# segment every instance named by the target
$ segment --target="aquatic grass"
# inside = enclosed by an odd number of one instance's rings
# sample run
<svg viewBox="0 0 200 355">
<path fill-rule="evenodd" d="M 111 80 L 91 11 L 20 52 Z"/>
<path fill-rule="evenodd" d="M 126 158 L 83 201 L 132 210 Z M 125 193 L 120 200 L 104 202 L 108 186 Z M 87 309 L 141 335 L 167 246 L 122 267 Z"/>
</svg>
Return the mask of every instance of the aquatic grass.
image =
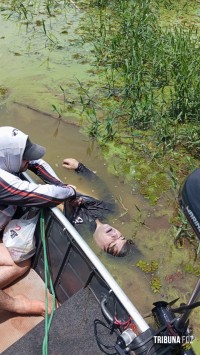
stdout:
<svg viewBox="0 0 200 355">
<path fill-rule="evenodd" d="M 149 200 L 152 205 L 157 203 L 160 197 L 170 190 L 176 195 L 179 185 L 179 180 L 192 170 L 181 162 L 188 153 L 197 158 L 200 152 L 199 119 L 199 44 L 199 33 L 195 27 L 188 28 L 184 25 L 161 27 L 155 11 L 156 7 L 154 1 L 123 1 L 119 0 L 97 5 L 97 2 L 91 2 L 92 17 L 90 12 L 89 19 L 92 19 L 89 25 L 85 24 L 86 33 L 85 40 L 93 43 L 97 67 L 100 71 L 98 94 L 94 95 L 95 99 L 95 115 L 89 118 L 84 115 L 87 105 L 87 99 L 83 101 L 82 119 L 86 121 L 100 144 L 105 148 L 112 141 L 116 151 L 118 146 L 126 144 L 121 137 L 128 136 L 127 143 L 132 151 L 130 161 L 137 161 L 137 173 L 133 178 L 138 180 L 140 192 Z M 174 179 L 170 178 L 169 170 L 175 163 L 176 158 L 178 162 L 176 170 L 173 175 Z M 118 174 L 123 177 L 125 172 L 124 167 L 118 167 Z M 93 13 L 93 4 L 100 9 Z M 146 176 L 143 172 L 143 165 L 147 166 Z M 141 132 L 139 137 L 135 137 L 135 132 Z M 117 157 L 115 151 L 114 155 L 120 164 L 121 160 Z M 117 162 L 111 164 L 117 166 Z M 157 174 L 151 173 L 156 170 Z M 113 166 L 113 173 L 116 173 Z"/>
<path fill-rule="evenodd" d="M 29 33 L 30 40 L 31 42 L 35 34 L 41 36 L 43 30 L 43 34 L 46 38 L 45 46 L 51 50 L 55 48 L 58 49 L 63 47 L 59 46 L 59 42 L 56 33 L 57 29 L 52 24 L 51 18 L 56 16 L 57 13 L 65 11 L 67 5 L 66 1 L 44 0 L 43 1 L 37 0 L 24 0 L 26 1 L 18 0 L 8 0 L 0 10 L 3 14 L 6 19 L 11 19 L 17 22 L 19 26 L 26 24 L 26 32 Z"/>
<path fill-rule="evenodd" d="M 93 18 L 92 22 L 94 30 L 93 41 L 97 64 L 105 67 L 105 86 L 108 90 L 110 98 L 114 98 L 116 76 L 119 83 L 118 88 L 120 95 L 119 106 L 127 122 L 127 126 L 132 132 L 136 129 L 153 129 L 158 143 L 166 153 L 167 149 L 176 148 L 176 136 L 179 132 L 178 125 L 191 122 L 198 122 L 200 95 L 199 52 L 199 34 L 197 29 L 182 26 L 168 30 L 161 28 L 153 11 L 156 2 L 147 0 L 145 1 L 110 1 L 108 5 L 106 2 L 90 2 L 100 8 L 97 19 Z M 184 143 L 192 152 L 191 140 L 185 139 Z M 112 28 L 112 33 L 107 29 Z M 197 139 L 195 145 L 197 148 Z"/>
<path fill-rule="evenodd" d="M 63 111 L 60 107 L 58 107 L 54 104 L 52 104 L 53 111 L 57 113 L 58 114 L 58 118 L 61 118 Z"/>
<path fill-rule="evenodd" d="M 62 104 L 56 105 L 57 104 L 52 104 L 53 111 L 57 113 L 58 115 L 58 119 L 62 119 L 61 118 L 63 115 L 68 109 L 67 105 L 65 104 L 69 102 L 67 99 L 65 90 L 61 85 L 59 86 L 61 91 L 62 91 L 63 99 L 63 100 Z M 61 120 L 59 120 L 59 122 L 58 126 L 59 127 Z M 71 104 L 75 103 L 74 102 L 70 102 L 70 105 Z M 58 130 L 58 128 L 57 128 L 56 133 Z"/>
<path fill-rule="evenodd" d="M 89 109 L 87 108 L 85 111 L 85 115 L 88 122 L 88 124 L 87 131 L 89 136 L 93 138 L 97 138 L 100 134 L 101 127 L 102 125 L 97 116 L 96 111 L 94 107 L 93 107 Z"/>
<path fill-rule="evenodd" d="M 105 120 L 104 126 L 105 128 L 105 133 L 102 138 L 103 138 L 103 141 L 106 142 L 110 140 L 112 141 L 114 138 L 117 132 L 117 131 L 114 127 L 113 123 L 115 119 L 114 117 L 107 116 Z"/>
<path fill-rule="evenodd" d="M 48 31 L 46 27 L 45 21 L 46 20 L 42 19 L 42 27 L 45 35 L 49 41 L 47 42 L 49 43 L 46 42 L 45 46 L 49 46 L 49 49 L 53 49 L 51 48 L 56 45 L 56 46 L 58 45 L 58 41 L 56 37 L 53 33 L 52 31 Z"/>
</svg>

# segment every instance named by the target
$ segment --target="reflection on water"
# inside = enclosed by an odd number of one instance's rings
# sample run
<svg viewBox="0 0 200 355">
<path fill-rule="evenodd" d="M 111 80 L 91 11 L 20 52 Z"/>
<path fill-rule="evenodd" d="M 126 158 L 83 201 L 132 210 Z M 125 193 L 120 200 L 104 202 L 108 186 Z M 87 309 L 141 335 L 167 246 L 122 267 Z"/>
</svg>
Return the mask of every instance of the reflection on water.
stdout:
<svg viewBox="0 0 200 355">
<path fill-rule="evenodd" d="M 114 258 L 98 250 L 92 239 L 88 236 L 87 241 L 113 275 L 141 313 L 147 313 L 151 308 L 154 301 L 162 299 L 168 301 L 180 297 L 181 302 L 187 302 L 192 289 L 196 283 L 197 278 L 185 272 L 185 264 L 194 262 L 194 253 L 189 249 L 176 249 L 169 231 L 171 213 L 168 209 L 166 201 L 160 201 L 156 206 L 152 207 L 137 193 L 137 189 L 130 184 L 126 184 L 116 177 L 108 174 L 107 166 L 97 145 L 79 132 L 79 128 L 73 124 L 66 124 L 53 119 L 49 116 L 45 115 L 14 103 L 15 100 L 51 113 L 51 105 L 54 101 L 59 85 L 66 86 L 69 93 L 76 91 L 77 77 L 81 80 L 88 75 L 87 70 L 90 64 L 81 64 L 73 59 L 73 54 L 80 50 L 80 46 L 76 44 L 68 48 L 65 52 L 57 51 L 51 53 L 52 61 L 49 66 L 43 65 L 44 53 L 49 53 L 44 47 L 40 53 L 39 48 L 27 54 L 23 42 L 24 32 L 18 33 L 13 23 L 5 22 L 0 17 L 0 24 L 3 29 L 2 37 L 0 44 L 1 48 L 0 65 L 1 85 L 8 87 L 9 97 L 4 105 L 0 105 L 0 125 L 13 125 L 30 135 L 31 139 L 47 148 L 45 158 L 52 166 L 63 181 L 77 186 L 77 190 L 83 193 L 97 197 L 97 193 L 90 182 L 70 171 L 65 170 L 62 166 L 62 159 L 69 157 L 73 157 L 82 162 L 99 175 L 103 179 L 118 202 L 120 209 L 119 216 L 109 221 L 128 238 L 132 238 L 140 252 L 131 258 Z M 159 266 L 156 274 L 161 280 L 161 294 L 154 294 L 151 289 L 151 274 L 146 274 L 135 266 L 139 258 L 148 261 L 157 260 Z M 81 15 L 69 12 L 71 24 L 70 32 L 71 37 Z M 199 326 L 199 311 L 195 310 L 193 314 L 193 323 L 197 330 Z M 35 36 L 33 46 L 37 44 L 40 38 Z M 69 112 L 66 118 L 72 121 L 73 117 Z"/>
</svg>

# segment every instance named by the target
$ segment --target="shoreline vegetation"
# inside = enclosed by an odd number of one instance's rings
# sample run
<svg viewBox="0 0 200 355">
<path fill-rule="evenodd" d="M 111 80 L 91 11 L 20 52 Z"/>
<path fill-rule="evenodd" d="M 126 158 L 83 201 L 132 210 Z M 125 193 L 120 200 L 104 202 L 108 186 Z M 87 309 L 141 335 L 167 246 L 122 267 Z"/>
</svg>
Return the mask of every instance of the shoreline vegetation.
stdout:
<svg viewBox="0 0 200 355">
<path fill-rule="evenodd" d="M 96 59 L 94 74 L 99 75 L 99 88 L 95 92 L 87 85 L 80 83 L 82 110 L 82 122 L 87 122 L 87 133 L 98 141 L 110 166 L 110 171 L 127 181 L 137 181 L 139 192 L 149 200 L 150 204 L 155 205 L 161 198 L 170 199 L 171 207 L 175 211 L 171 222 L 175 227 L 175 237 L 179 242 L 186 237 L 194 241 L 195 238 L 179 208 L 177 201 L 179 188 L 187 175 L 195 168 L 199 166 L 200 136 L 199 119 L 200 115 L 199 28 L 199 21 L 198 4 L 194 1 L 177 1 L 173 0 L 153 1 L 149 0 L 141 1 L 126 1 L 122 0 L 114 1 L 100 0 L 90 2 L 91 9 L 96 8 L 96 12 L 90 17 L 90 21 L 82 25 L 84 41 L 90 41 L 94 48 L 93 53 Z M 199 252 L 198 242 L 196 239 L 196 251 Z"/>
</svg>

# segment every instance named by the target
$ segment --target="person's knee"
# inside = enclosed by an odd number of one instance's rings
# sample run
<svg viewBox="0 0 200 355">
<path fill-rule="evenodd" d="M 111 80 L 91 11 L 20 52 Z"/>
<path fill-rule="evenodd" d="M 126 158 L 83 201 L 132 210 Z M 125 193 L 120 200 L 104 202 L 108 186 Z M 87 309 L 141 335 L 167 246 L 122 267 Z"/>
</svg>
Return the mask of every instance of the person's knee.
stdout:
<svg viewBox="0 0 200 355">
<path fill-rule="evenodd" d="M 0 268 L 0 288 L 4 288 L 6 287 L 10 284 L 23 276 L 30 268 L 31 262 L 30 260 L 28 260 L 18 263 L 10 262 L 9 265 L 1 265 Z"/>
<path fill-rule="evenodd" d="M 16 279 L 17 279 L 22 276 L 30 269 L 31 265 L 31 259 L 29 259 L 27 260 L 22 261 L 19 263 L 14 263 L 14 265 L 12 267 L 12 271 L 13 277 L 14 275 Z"/>
<path fill-rule="evenodd" d="M 15 266 L 13 266 L 15 269 L 16 277 L 19 277 L 23 275 L 30 269 L 31 263 L 31 259 L 29 259 L 24 261 L 23 261 L 19 263 L 13 265 Z"/>
</svg>

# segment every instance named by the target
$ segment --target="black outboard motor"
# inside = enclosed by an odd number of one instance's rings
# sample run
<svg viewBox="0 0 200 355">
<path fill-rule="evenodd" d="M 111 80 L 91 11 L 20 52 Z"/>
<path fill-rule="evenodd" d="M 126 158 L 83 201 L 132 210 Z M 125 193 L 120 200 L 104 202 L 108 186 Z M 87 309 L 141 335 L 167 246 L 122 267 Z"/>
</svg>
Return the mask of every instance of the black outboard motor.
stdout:
<svg viewBox="0 0 200 355">
<path fill-rule="evenodd" d="M 129 354 L 140 355 L 181 355 L 195 355 L 195 354 L 192 348 L 185 349 L 183 345 L 185 343 L 190 343 L 193 339 L 193 338 L 188 327 L 188 317 L 192 309 L 200 305 L 199 302 L 195 303 L 193 302 L 199 297 L 200 291 L 200 278 L 188 303 L 189 304 L 173 309 L 168 303 L 164 301 L 155 302 L 152 311 L 154 318 L 158 327 L 157 331 L 149 328 L 147 331 L 139 335 L 137 335 L 129 328 L 125 330 L 122 334 L 118 336 L 117 343 L 115 346 L 117 353 L 121 355 Z M 184 312 L 180 318 L 174 314 L 178 312 L 184 310 Z"/>
<path fill-rule="evenodd" d="M 198 238 L 199 240 L 200 238 L 200 169 L 196 169 L 188 176 L 179 194 L 179 200 L 180 206 L 189 222 L 194 231 Z"/>
</svg>

